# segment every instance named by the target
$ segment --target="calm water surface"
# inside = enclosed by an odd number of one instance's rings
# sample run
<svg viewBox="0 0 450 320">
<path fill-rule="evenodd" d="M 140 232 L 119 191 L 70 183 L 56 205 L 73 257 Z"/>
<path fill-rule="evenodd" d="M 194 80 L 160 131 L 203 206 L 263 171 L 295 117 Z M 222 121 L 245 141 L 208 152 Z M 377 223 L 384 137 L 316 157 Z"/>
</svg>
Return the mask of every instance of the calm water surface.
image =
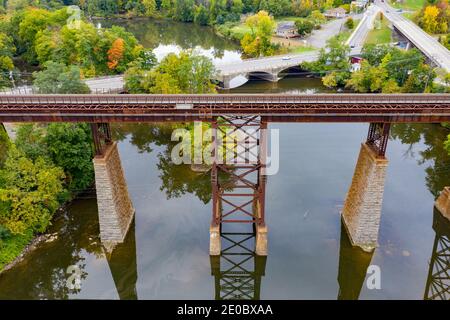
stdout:
<svg viewBox="0 0 450 320">
<path fill-rule="evenodd" d="M 450 160 L 441 143 L 449 132 L 437 125 L 394 125 L 386 154 L 389 160 L 378 247 L 372 255 L 350 247 L 341 225 L 339 213 L 350 185 L 360 146 L 367 134 L 368 124 L 271 124 L 270 128 L 280 129 L 280 171 L 268 178 L 266 196 L 266 220 L 269 230 L 269 254 L 266 260 L 251 260 L 244 266 L 257 269 L 258 278 L 248 295 L 265 299 L 334 299 L 338 298 L 383 299 L 423 299 L 435 234 L 433 227 L 433 203 L 439 191 L 450 184 Z M 0 298 L 13 299 L 65 298 L 160 299 L 212 299 L 216 297 L 215 261 L 209 258 L 209 227 L 211 216 L 211 198 L 210 173 L 193 172 L 189 166 L 174 166 L 169 159 L 171 127 L 146 124 L 119 124 L 113 126 L 129 190 L 136 212 L 135 221 L 124 243 L 111 254 L 106 254 L 100 243 L 96 199 L 78 199 L 55 219 L 51 232 L 58 232 L 58 239 L 41 245 L 13 269 L 0 275 Z M 162 53 L 169 48 L 196 48 L 210 52 L 219 59 L 238 59 L 239 53 L 235 45 L 211 34 L 209 29 L 188 25 L 163 22 L 148 24 L 137 24 L 126 21 L 126 26 L 148 46 Z M 312 93 L 325 91 L 317 80 L 286 78 L 278 83 L 252 82 L 231 92 L 257 92 Z M 369 290 L 364 284 L 366 269 L 371 264 L 378 265 L 382 271 L 381 290 Z M 67 288 L 67 267 L 75 264 L 81 267 L 82 272 L 81 289 L 73 291 Z"/>
</svg>

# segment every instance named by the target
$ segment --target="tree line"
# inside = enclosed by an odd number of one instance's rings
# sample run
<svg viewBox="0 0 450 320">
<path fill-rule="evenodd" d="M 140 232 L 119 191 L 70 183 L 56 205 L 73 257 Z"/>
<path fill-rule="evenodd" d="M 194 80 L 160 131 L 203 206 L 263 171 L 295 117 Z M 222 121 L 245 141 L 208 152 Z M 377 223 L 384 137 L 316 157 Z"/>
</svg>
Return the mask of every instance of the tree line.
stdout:
<svg viewBox="0 0 450 320">
<path fill-rule="evenodd" d="M 116 26 L 105 28 L 98 27 L 81 16 L 74 18 L 69 6 L 54 10 L 26 6 L 25 8 L 12 11 L 0 16 L 0 87 L 10 86 L 15 74 L 18 73 L 13 62 L 16 58 L 31 66 L 37 66 L 43 69 L 54 63 L 69 67 L 72 74 L 79 73 L 82 78 L 123 73 L 127 68 L 129 63 L 136 60 L 140 60 L 142 64 L 153 63 L 154 57 L 151 51 L 146 50 L 131 33 L 120 27 Z"/>
<path fill-rule="evenodd" d="M 87 124 L 53 123 L 55 124 L 28 124 L 19 126 L 15 142 L 9 140 L 4 129 L 0 126 L 0 149 L 2 153 L 0 160 L 0 270 L 17 257 L 32 239 L 34 235 L 44 233 L 51 223 L 52 218 L 63 204 L 74 197 L 79 192 L 91 186 L 94 180 L 94 173 L 92 161 L 93 151 L 90 130 Z"/>
</svg>

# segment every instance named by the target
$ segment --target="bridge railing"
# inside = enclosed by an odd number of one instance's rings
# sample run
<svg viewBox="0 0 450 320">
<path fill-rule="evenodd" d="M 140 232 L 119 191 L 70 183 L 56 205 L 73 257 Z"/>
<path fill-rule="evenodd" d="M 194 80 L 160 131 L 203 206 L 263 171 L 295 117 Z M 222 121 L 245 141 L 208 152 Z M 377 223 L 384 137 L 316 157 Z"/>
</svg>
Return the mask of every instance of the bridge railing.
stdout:
<svg viewBox="0 0 450 320">
<path fill-rule="evenodd" d="M 25 106 L 41 106 L 63 108 L 67 106 L 90 107 L 109 107 L 114 108 L 123 107 L 168 108 L 174 108 L 178 105 L 198 105 L 204 107 L 232 107 L 236 108 L 252 106 L 275 107 L 285 105 L 299 105 L 330 104 L 334 105 L 338 104 L 365 105 L 383 105 L 387 106 L 395 104 L 409 105 L 413 107 L 425 103 L 429 103 L 450 106 L 450 95 L 446 94 L 391 94 L 387 95 L 379 94 L 321 94 L 299 95 L 236 94 L 206 95 L 120 95 L 116 94 L 94 95 L 0 95 L 0 108 L 7 108 Z"/>
</svg>

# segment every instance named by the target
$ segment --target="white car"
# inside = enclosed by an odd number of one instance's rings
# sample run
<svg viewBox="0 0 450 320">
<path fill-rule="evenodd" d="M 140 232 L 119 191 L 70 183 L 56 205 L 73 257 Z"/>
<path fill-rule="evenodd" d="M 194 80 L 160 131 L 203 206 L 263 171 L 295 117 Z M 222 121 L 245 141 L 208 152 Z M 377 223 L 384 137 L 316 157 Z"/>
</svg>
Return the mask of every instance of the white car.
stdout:
<svg viewBox="0 0 450 320">
<path fill-rule="evenodd" d="M 286 56 L 281 59 L 286 61 L 287 60 L 291 60 L 291 57 L 290 56 Z"/>
</svg>

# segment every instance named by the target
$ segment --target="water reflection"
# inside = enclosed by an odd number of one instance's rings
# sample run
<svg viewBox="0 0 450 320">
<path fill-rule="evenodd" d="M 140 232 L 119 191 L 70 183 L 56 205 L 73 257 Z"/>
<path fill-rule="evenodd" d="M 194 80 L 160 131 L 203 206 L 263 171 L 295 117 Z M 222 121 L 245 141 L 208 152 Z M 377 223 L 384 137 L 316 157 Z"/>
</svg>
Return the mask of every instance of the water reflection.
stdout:
<svg viewBox="0 0 450 320">
<path fill-rule="evenodd" d="M 409 149 L 404 153 L 404 157 L 417 158 L 420 165 L 428 165 L 425 169 L 426 175 L 426 184 L 430 192 L 436 197 L 444 187 L 449 185 L 450 177 L 450 156 L 443 146 L 443 143 L 449 133 L 448 129 L 443 128 L 436 124 L 397 124 L 391 127 L 391 137 L 399 140 L 404 144 L 409 145 Z M 423 141 L 425 149 L 418 151 L 416 156 L 413 146 Z"/>
<path fill-rule="evenodd" d="M 374 254 L 374 252 L 366 252 L 359 248 L 352 246 L 344 225 L 341 221 L 339 261 L 338 280 L 339 285 L 338 300 L 358 300 L 366 276 L 367 270 Z"/>
<path fill-rule="evenodd" d="M 70 290 L 67 284 L 68 276 L 67 271 L 68 266 L 77 266 L 80 271 L 82 284 L 88 275 L 86 268 L 86 256 L 91 254 L 99 258 L 103 255 L 99 237 L 98 217 L 96 213 L 95 200 L 88 200 L 74 202 L 71 207 L 71 212 L 65 210 L 60 212 L 49 232 L 58 232 L 57 238 L 52 241 L 44 242 L 20 263 L 14 268 L 0 275 L 1 288 L 0 293 L 0 299 L 67 299 L 72 295 L 77 294 L 81 291 L 77 289 Z"/>
<path fill-rule="evenodd" d="M 108 20 L 101 22 L 104 27 L 115 25 L 123 26 L 128 31 L 134 34 L 143 46 L 153 50 L 159 60 L 169 53 L 189 49 L 195 49 L 202 54 L 211 58 L 216 62 L 232 62 L 241 60 L 240 48 L 238 44 L 216 35 L 212 28 L 178 22 L 171 20 L 139 19 L 131 20 Z"/>
<path fill-rule="evenodd" d="M 450 300 L 450 220 L 443 216 L 435 207 L 433 217 L 433 228 L 435 232 L 435 236 L 426 285 L 424 296 L 424 300 Z"/>
<path fill-rule="evenodd" d="M 135 220 L 133 220 L 124 242 L 120 244 L 118 244 L 110 254 L 106 253 L 108 263 L 117 291 L 118 295 L 121 300 L 136 300 L 138 297 L 136 289 L 137 275 L 136 243 L 135 230 Z"/>
<path fill-rule="evenodd" d="M 262 278 L 265 274 L 267 256 L 257 256 L 254 250 L 255 246 L 255 232 L 242 232 L 230 231 L 228 232 L 221 232 L 222 248 L 220 256 L 210 256 L 211 266 L 211 273 L 214 277 L 215 289 L 215 300 L 260 300 Z"/>
</svg>

